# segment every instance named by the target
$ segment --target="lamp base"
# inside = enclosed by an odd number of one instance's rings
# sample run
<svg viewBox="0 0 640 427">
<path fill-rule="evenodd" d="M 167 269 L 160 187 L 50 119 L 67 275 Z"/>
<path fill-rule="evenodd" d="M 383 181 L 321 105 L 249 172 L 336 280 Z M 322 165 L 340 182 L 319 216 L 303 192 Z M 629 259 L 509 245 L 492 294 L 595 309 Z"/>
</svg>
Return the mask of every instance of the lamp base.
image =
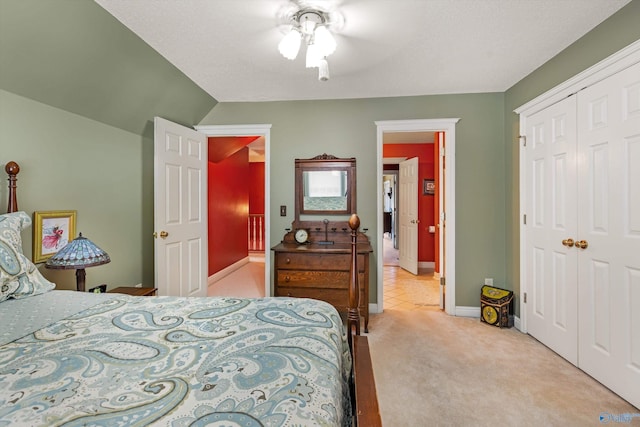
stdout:
<svg viewBox="0 0 640 427">
<path fill-rule="evenodd" d="M 84 292 L 85 290 L 85 282 L 86 274 L 85 269 L 77 269 L 76 271 L 77 291 Z"/>
</svg>

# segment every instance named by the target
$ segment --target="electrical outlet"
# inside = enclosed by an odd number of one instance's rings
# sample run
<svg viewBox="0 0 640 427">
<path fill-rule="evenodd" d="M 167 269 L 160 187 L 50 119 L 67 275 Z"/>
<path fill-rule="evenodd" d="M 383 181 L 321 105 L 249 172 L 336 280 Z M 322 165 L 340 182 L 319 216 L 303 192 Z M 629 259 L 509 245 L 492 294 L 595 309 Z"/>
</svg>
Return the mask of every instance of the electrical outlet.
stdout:
<svg viewBox="0 0 640 427">
<path fill-rule="evenodd" d="M 488 286 L 493 286 L 493 278 L 485 278 L 484 280 L 484 284 Z"/>
<path fill-rule="evenodd" d="M 142 288 L 142 283 L 139 283 L 134 286 L 137 288 Z"/>
</svg>

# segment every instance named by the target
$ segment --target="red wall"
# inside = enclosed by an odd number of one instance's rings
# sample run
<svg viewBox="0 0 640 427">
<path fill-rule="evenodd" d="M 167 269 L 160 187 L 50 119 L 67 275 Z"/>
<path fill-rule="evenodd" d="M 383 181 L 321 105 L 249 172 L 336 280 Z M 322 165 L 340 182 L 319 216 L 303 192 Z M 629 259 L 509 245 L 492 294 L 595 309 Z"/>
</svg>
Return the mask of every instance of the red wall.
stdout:
<svg viewBox="0 0 640 427">
<path fill-rule="evenodd" d="M 265 162 L 251 162 L 249 166 L 250 175 L 249 180 L 249 214 L 264 214 L 265 200 Z"/>
<path fill-rule="evenodd" d="M 247 220 L 249 212 L 249 191 L 251 179 L 248 149 L 245 147 L 228 157 L 216 163 L 208 162 L 208 204 L 209 216 L 208 220 L 209 256 L 209 276 L 248 256 L 248 237 Z"/>
<path fill-rule="evenodd" d="M 434 206 L 437 195 L 423 195 L 422 188 L 423 179 L 434 179 L 434 144 L 430 143 L 422 144 L 383 144 L 383 157 L 404 157 L 409 158 L 418 157 L 419 167 L 419 184 L 418 207 L 419 224 L 418 231 L 418 262 L 435 262 L 436 249 L 435 246 L 435 237 L 433 233 L 429 233 L 428 229 L 430 225 L 435 225 Z"/>
</svg>

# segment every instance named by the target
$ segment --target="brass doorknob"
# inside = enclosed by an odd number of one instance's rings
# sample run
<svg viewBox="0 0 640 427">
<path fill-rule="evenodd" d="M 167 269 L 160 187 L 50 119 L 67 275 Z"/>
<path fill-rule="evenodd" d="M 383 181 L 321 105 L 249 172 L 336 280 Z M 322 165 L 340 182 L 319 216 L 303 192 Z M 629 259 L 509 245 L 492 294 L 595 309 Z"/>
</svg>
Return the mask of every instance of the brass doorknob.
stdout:
<svg viewBox="0 0 640 427">
<path fill-rule="evenodd" d="M 575 245 L 577 248 L 586 249 L 588 246 L 588 242 L 585 240 L 575 241 Z"/>
<path fill-rule="evenodd" d="M 159 234 L 160 237 L 164 239 L 169 236 L 168 232 L 164 231 L 161 231 Z M 154 238 L 156 238 L 158 237 L 158 233 L 156 232 L 153 233 Z"/>
<path fill-rule="evenodd" d="M 574 245 L 574 240 L 570 238 L 568 239 L 566 239 L 562 240 L 562 244 L 565 246 L 569 247 L 573 247 Z"/>
</svg>

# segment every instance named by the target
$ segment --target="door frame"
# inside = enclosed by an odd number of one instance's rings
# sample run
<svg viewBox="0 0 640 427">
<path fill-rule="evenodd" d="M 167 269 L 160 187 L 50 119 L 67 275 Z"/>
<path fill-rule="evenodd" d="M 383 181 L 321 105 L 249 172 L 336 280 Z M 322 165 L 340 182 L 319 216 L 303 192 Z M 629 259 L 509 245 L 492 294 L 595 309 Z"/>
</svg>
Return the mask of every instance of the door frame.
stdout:
<svg viewBox="0 0 640 427">
<path fill-rule="evenodd" d="M 240 137 L 245 136 L 263 136 L 265 140 L 265 152 L 264 156 L 265 160 L 265 180 L 265 206 L 264 213 L 265 235 L 264 239 L 265 245 L 265 297 L 272 296 L 270 278 L 271 266 L 271 258 L 267 253 L 267 249 L 270 245 L 270 147 L 270 134 L 271 124 L 246 124 L 244 125 L 205 125 L 193 126 L 196 130 L 204 134 L 208 137 L 213 137 L 226 136 L 231 137 L 236 136 Z"/>
<path fill-rule="evenodd" d="M 452 315 L 456 315 L 455 296 L 455 150 L 455 136 L 456 124 L 461 118 L 444 118 L 440 119 L 424 119 L 375 121 L 377 128 L 377 207 L 382 206 L 383 190 L 382 186 L 383 164 L 383 137 L 385 132 L 444 132 L 446 144 L 445 167 L 445 207 L 450 214 L 446 218 L 445 249 L 446 253 L 440 256 L 441 264 L 446 259 L 441 274 L 446 279 L 447 295 L 444 308 L 446 313 Z M 384 283 L 383 278 L 383 263 L 381 259 L 383 252 L 383 244 L 382 239 L 378 238 L 376 251 L 379 259 L 377 263 L 377 306 L 370 311 L 379 313 L 383 312 Z M 382 209 L 377 209 L 377 230 L 383 230 L 383 220 Z"/>
<path fill-rule="evenodd" d="M 519 247 L 520 287 L 520 329 L 523 333 L 527 333 L 527 317 L 526 312 L 523 308 L 524 300 L 528 290 L 526 279 L 526 233 L 524 221 L 526 217 L 526 168 L 523 150 L 527 140 L 523 135 L 527 128 L 527 117 L 553 104 L 630 66 L 640 62 L 640 39 L 558 85 L 540 95 L 513 111 L 519 115 L 520 140 L 519 145 L 519 224 L 519 235 L 520 243 Z"/>
</svg>

